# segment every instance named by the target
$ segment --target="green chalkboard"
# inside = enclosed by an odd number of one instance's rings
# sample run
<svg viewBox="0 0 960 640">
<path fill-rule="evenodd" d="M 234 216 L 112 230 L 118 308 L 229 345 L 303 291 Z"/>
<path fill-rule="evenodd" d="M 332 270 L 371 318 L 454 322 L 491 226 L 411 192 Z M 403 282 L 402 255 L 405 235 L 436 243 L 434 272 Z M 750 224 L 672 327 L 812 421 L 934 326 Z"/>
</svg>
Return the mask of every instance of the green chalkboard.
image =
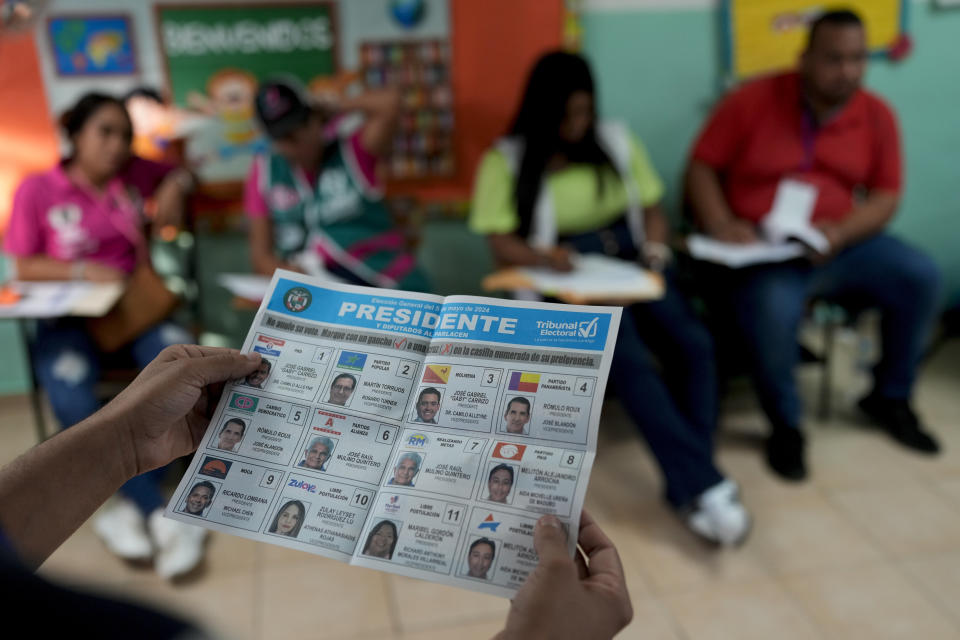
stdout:
<svg viewBox="0 0 960 640">
<path fill-rule="evenodd" d="M 199 96 L 210 97 L 210 85 L 234 70 L 258 80 L 268 76 L 284 73 L 297 77 L 306 85 L 316 77 L 333 75 L 337 69 L 335 19 L 333 3 L 327 2 L 293 4 L 275 3 L 232 5 L 160 5 L 156 7 L 159 38 L 167 66 L 169 86 L 174 102 L 184 107 Z"/>
</svg>

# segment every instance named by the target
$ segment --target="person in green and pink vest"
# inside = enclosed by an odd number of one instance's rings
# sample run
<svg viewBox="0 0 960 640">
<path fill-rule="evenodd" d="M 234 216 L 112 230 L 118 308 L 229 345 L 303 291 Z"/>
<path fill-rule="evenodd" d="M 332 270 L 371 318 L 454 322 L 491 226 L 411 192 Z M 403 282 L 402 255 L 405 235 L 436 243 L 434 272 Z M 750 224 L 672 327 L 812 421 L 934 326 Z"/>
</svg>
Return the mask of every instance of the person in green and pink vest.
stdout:
<svg viewBox="0 0 960 640">
<path fill-rule="evenodd" d="M 309 273 L 329 273 L 353 284 L 426 291 L 429 285 L 407 246 L 404 230 L 395 226 L 383 201 L 383 192 L 376 170 L 377 158 L 385 152 L 392 138 L 399 108 L 397 93 L 391 90 L 372 91 L 342 100 L 336 107 L 338 114 L 361 113 L 362 123 L 352 116 L 330 117 L 291 80 L 268 80 L 260 85 L 255 102 L 258 117 L 272 143 L 272 152 L 256 157 L 245 184 L 244 203 L 250 222 L 251 257 L 255 271 L 269 275 L 278 267 Z"/>
</svg>

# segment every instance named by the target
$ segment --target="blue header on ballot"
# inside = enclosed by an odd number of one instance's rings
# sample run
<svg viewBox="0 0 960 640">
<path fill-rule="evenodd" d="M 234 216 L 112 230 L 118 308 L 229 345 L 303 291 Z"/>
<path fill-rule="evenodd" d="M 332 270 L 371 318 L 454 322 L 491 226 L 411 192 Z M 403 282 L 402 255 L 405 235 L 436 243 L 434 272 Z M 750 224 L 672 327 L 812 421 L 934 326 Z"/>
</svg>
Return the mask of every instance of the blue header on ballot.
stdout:
<svg viewBox="0 0 960 640">
<path fill-rule="evenodd" d="M 435 339 L 454 339 L 601 351 L 606 343 L 612 316 L 606 312 L 565 311 L 560 304 L 545 308 L 514 307 L 470 302 L 452 302 L 441 305 L 432 302 L 396 297 L 338 291 L 280 278 L 268 305 L 268 310 L 304 320 L 392 332 Z"/>
</svg>

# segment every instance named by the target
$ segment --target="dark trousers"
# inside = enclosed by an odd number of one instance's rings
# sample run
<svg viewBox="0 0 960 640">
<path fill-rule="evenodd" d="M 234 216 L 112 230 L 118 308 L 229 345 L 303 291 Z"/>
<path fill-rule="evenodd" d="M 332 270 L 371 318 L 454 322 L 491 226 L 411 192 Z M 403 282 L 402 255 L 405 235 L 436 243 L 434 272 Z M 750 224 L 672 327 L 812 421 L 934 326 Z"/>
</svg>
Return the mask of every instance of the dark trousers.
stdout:
<svg viewBox="0 0 960 640">
<path fill-rule="evenodd" d="M 658 301 L 633 305 L 624 309 L 610 375 L 622 403 L 649 445 L 665 478 L 667 500 L 676 508 L 685 507 L 704 491 L 723 480 L 723 476 L 713 462 L 713 438 L 717 417 L 717 393 L 713 346 L 709 333 L 694 315 L 688 304 L 674 286 L 668 286 L 665 297 Z"/>
<path fill-rule="evenodd" d="M 802 408 L 793 370 L 799 361 L 797 334 L 809 298 L 822 298 L 861 308 L 880 308 L 882 358 L 874 369 L 874 393 L 887 398 L 905 399 L 910 397 L 925 343 L 935 318 L 940 288 L 940 271 L 927 255 L 886 234 L 878 234 L 846 248 L 826 264 L 815 266 L 804 260 L 735 270 L 708 266 L 705 287 L 710 294 L 711 311 L 734 328 L 752 376 L 761 405 L 774 427 L 799 428 L 802 418 Z"/>
<path fill-rule="evenodd" d="M 666 273 L 666 293 L 663 299 L 624 308 L 610 375 L 622 403 L 648 444 L 664 476 L 666 500 L 675 508 L 688 507 L 697 496 L 724 479 L 713 460 L 713 439 L 717 418 L 718 404 L 714 351 L 711 337 L 676 287 L 671 273 Z M 628 260 L 636 260 L 638 254 L 625 221 L 622 219 L 605 230 L 564 237 L 561 241 L 582 253 L 604 253 Z"/>
</svg>

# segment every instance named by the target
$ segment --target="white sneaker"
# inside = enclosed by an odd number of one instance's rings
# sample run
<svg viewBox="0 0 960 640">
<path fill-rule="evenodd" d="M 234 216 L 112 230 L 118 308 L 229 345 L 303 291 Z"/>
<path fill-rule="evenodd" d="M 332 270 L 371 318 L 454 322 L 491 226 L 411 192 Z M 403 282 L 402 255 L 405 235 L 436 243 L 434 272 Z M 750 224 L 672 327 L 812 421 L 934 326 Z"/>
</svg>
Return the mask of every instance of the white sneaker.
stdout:
<svg viewBox="0 0 960 640">
<path fill-rule="evenodd" d="M 104 507 L 93 523 L 94 530 L 111 552 L 124 559 L 141 561 L 150 559 L 153 554 L 153 547 L 145 528 L 145 518 L 138 508 L 129 500 L 116 496 L 109 504 Z"/>
<path fill-rule="evenodd" d="M 157 574 L 166 579 L 171 579 L 189 572 L 195 568 L 203 558 L 205 537 L 207 533 L 205 529 L 163 517 L 162 509 L 158 509 L 149 516 L 148 523 L 151 535 L 158 549 L 154 564 Z"/>
<path fill-rule="evenodd" d="M 739 499 L 739 490 L 735 482 L 727 479 L 708 489 L 696 499 L 694 510 L 686 516 L 686 524 L 694 533 L 711 542 L 722 545 L 733 546 L 740 544 L 745 539 L 751 528 L 751 518 Z"/>
</svg>

